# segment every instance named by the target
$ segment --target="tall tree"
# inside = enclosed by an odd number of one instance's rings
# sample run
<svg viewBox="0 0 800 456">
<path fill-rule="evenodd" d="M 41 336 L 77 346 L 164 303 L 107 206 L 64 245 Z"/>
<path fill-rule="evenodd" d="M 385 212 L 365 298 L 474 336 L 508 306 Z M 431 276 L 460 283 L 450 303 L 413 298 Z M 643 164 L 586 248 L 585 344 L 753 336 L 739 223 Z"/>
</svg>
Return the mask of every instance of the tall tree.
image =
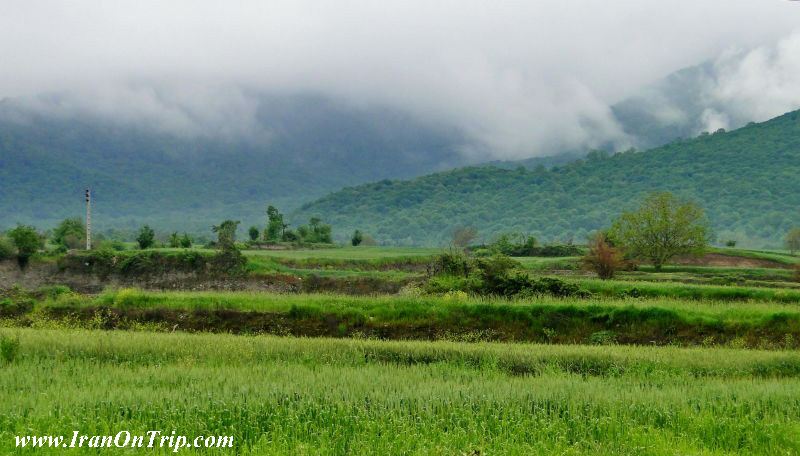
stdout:
<svg viewBox="0 0 800 456">
<path fill-rule="evenodd" d="M 702 209 L 693 202 L 679 200 L 668 192 L 654 192 L 647 196 L 636 211 L 622 214 L 612 225 L 610 236 L 616 243 L 624 247 L 631 256 L 648 261 L 659 271 L 665 263 L 676 256 L 686 254 L 701 255 L 710 238 L 710 231 Z"/>
<path fill-rule="evenodd" d="M 225 220 L 219 225 L 211 227 L 213 232 L 217 233 L 218 238 L 217 245 L 222 251 L 235 249 L 236 231 L 240 222 L 231 220 Z"/>
<path fill-rule="evenodd" d="M 276 242 L 282 238 L 286 226 L 283 220 L 283 214 L 280 213 L 276 207 L 270 205 L 267 209 L 268 223 L 265 232 L 265 241 L 270 242 Z"/>
<path fill-rule="evenodd" d="M 153 229 L 147 225 L 144 225 L 140 230 L 137 236 L 136 240 L 139 245 L 140 249 L 145 249 L 149 248 L 153 246 L 155 242 L 155 233 Z"/>
</svg>

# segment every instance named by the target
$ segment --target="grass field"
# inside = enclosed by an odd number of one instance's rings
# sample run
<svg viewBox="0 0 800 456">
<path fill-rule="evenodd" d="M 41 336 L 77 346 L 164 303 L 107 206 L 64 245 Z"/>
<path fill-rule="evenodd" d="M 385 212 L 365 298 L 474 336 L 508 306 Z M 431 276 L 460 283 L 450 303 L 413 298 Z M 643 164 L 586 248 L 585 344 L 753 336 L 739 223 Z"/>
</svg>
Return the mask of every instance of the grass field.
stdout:
<svg viewBox="0 0 800 456">
<path fill-rule="evenodd" d="M 514 300 L 458 294 L 425 295 L 420 287 L 429 257 L 442 250 L 434 248 L 343 247 L 317 250 L 248 251 L 247 280 L 269 281 L 272 273 L 293 280 L 334 279 L 346 287 L 362 279 L 405 286 L 399 294 L 364 295 L 211 291 L 144 291 L 133 288 L 109 289 L 97 295 L 73 293 L 62 287 L 0 290 L 0 454 L 65 454 L 54 449 L 14 449 L 15 435 L 112 435 L 122 429 L 138 435 L 152 429 L 190 436 L 233 435 L 233 450 L 180 448 L 180 454 L 421 455 L 800 455 L 800 295 L 788 266 L 796 259 L 783 252 L 719 249 L 715 252 L 781 261 L 788 268 L 671 266 L 658 273 L 645 266 L 610 281 L 596 280 L 577 268 L 578 258 L 515 258 L 530 275 L 558 277 L 593 293 L 593 297 L 565 298 L 542 296 Z M 173 454 L 172 449 L 141 449 L 128 453 Z M 70 449 L 69 454 L 97 454 L 116 450 Z"/>
<path fill-rule="evenodd" d="M 76 430 L 86 435 L 113 435 L 118 429 L 140 434 L 155 429 L 186 435 L 233 435 L 234 451 L 179 449 L 179 454 L 267 454 L 350 455 L 371 454 L 452 455 L 473 454 L 665 455 L 688 454 L 721 455 L 785 455 L 800 452 L 800 356 L 795 352 L 769 352 L 711 349 L 544 346 L 540 345 L 389 342 L 291 338 L 69 331 L 2 330 L 6 337 L 19 337 L 19 355 L 0 370 L 0 448 L 4 454 L 33 454 L 32 449 L 13 449 L 14 435 L 70 435 Z M 70 454 L 98 454 L 98 449 L 69 449 Z M 166 454 L 169 450 L 147 449 L 148 454 Z"/>
</svg>

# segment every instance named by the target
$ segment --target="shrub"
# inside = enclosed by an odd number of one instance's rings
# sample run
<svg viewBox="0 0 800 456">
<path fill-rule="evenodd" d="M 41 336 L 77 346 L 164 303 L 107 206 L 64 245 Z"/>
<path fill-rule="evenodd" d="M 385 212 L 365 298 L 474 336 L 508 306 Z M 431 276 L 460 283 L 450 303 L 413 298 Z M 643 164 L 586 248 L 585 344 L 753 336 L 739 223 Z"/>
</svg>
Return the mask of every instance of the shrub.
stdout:
<svg viewBox="0 0 800 456">
<path fill-rule="evenodd" d="M 498 255 L 488 258 L 471 259 L 459 254 L 448 253 L 440 255 L 435 262 L 435 268 L 439 273 L 428 279 L 425 285 L 426 293 L 447 294 L 457 292 L 467 292 L 480 295 L 493 295 L 507 297 L 527 297 L 544 294 L 561 297 L 584 297 L 590 294 L 582 290 L 577 285 L 564 282 L 560 280 L 551 278 L 531 279 L 526 273 L 519 271 L 520 264 L 506 256 Z"/>
<path fill-rule="evenodd" d="M 434 258 L 428 266 L 428 276 L 447 275 L 467 277 L 470 274 L 472 267 L 470 260 L 462 253 L 458 251 L 452 251 L 439 254 Z"/>
<path fill-rule="evenodd" d="M 617 270 L 623 269 L 625 264 L 621 252 L 617 249 L 610 245 L 604 233 L 596 233 L 590 240 L 589 249 L 589 253 L 582 258 L 582 263 L 586 269 L 596 272 L 599 278 L 603 280 L 611 279 Z"/>
</svg>

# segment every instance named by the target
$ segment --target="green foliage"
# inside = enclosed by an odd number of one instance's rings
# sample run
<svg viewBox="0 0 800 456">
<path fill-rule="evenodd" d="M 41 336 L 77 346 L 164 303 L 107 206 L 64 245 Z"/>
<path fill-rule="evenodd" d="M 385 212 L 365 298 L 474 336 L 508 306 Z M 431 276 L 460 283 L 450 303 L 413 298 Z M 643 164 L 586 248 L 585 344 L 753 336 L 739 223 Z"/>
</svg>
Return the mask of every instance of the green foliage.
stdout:
<svg viewBox="0 0 800 456">
<path fill-rule="evenodd" d="M 528 297 L 540 295 L 548 295 L 565 297 L 587 296 L 577 285 L 567 283 L 558 279 L 548 278 L 533 279 L 521 270 L 521 264 L 505 255 L 497 255 L 486 258 L 469 258 L 458 252 L 445 252 L 434 258 L 429 266 L 429 278 L 426 283 L 425 290 L 430 293 L 467 292 L 479 295 L 488 295 L 508 297 Z"/>
<path fill-rule="evenodd" d="M 270 205 L 267 210 L 268 224 L 264 234 L 264 240 L 269 243 L 274 243 L 279 241 L 283 237 L 284 231 L 287 226 L 283 220 L 283 215 L 274 206 Z"/>
<path fill-rule="evenodd" d="M 169 247 L 172 248 L 179 248 L 180 246 L 180 238 L 177 232 L 173 232 L 170 236 L 169 243 Z"/>
<path fill-rule="evenodd" d="M 127 248 L 124 242 L 120 240 L 116 239 L 115 240 L 109 241 L 108 246 L 110 249 L 117 251 L 123 251 L 127 249 Z"/>
<path fill-rule="evenodd" d="M 540 239 L 556 240 L 583 239 L 591 232 L 608 226 L 620 212 L 632 210 L 639 198 L 655 190 L 671 191 L 679 196 L 701 201 L 713 229 L 722 239 L 736 237 L 745 246 L 780 246 L 784 233 L 800 224 L 800 132 L 800 114 L 793 112 L 769 121 L 729 132 L 675 142 L 641 153 L 620 153 L 590 161 L 580 160 L 548 170 L 544 168 L 527 171 L 486 167 L 462 168 L 404 181 L 384 181 L 346 188 L 302 206 L 293 219 L 319 214 L 331 223 L 341 235 L 359 227 L 381 242 L 403 245 L 443 245 L 449 242 L 456 226 L 472 225 L 486 239 L 509 230 L 529 233 Z"/>
<path fill-rule="evenodd" d="M 252 242 L 256 242 L 260 236 L 260 232 L 257 226 L 251 226 L 248 230 L 248 234 L 251 241 Z"/>
<path fill-rule="evenodd" d="M 627 254 L 650 262 L 657 271 L 673 257 L 685 254 L 702 254 L 710 237 L 709 229 L 706 223 L 703 211 L 694 203 L 680 201 L 669 192 L 655 192 L 646 197 L 636 212 L 623 213 L 613 224 L 609 234 L 612 240 L 626 249 Z"/>
<path fill-rule="evenodd" d="M 53 231 L 51 239 L 53 243 L 66 249 L 78 249 L 84 247 L 85 245 L 86 228 L 82 220 L 78 218 L 63 219 L 58 226 Z"/>
<path fill-rule="evenodd" d="M 7 237 L 12 241 L 16 249 L 19 264 L 22 268 L 26 266 L 30 257 L 34 255 L 38 250 L 44 247 L 44 237 L 36 232 L 35 228 L 31 226 L 19 225 L 6 233 Z"/>
<path fill-rule="evenodd" d="M 351 245 L 354 246 L 358 246 L 362 243 L 363 239 L 363 235 L 361 231 L 357 229 L 356 229 L 353 234 L 351 238 Z"/>
<path fill-rule="evenodd" d="M 190 236 L 186 233 L 184 231 L 184 233 L 180 240 L 180 246 L 183 248 L 191 248 L 192 246 L 192 240 Z"/>
<path fill-rule="evenodd" d="M 153 246 L 155 242 L 155 232 L 149 225 L 144 225 L 140 230 L 137 236 L 136 240 L 138 244 L 140 249 L 144 250 L 149 248 Z"/>
<path fill-rule="evenodd" d="M 507 234 L 505 233 L 500 235 L 491 243 L 485 247 L 493 254 L 513 256 L 535 256 L 533 250 L 535 248 L 537 241 L 534 237 L 518 233 Z"/>
<path fill-rule="evenodd" d="M 157 276 L 177 272 L 187 272 L 202 275 L 235 275 L 243 272 L 246 259 L 238 249 L 223 250 L 214 255 L 194 250 L 188 250 L 168 252 L 150 250 L 118 252 L 108 249 L 104 249 L 84 253 L 69 255 L 59 258 L 58 265 L 60 269 L 78 273 L 90 273 L 104 279 L 114 275 L 125 277 L 144 277 Z"/>
<path fill-rule="evenodd" d="M 800 249 L 800 227 L 795 227 L 786 234 L 785 241 L 786 247 L 790 250 L 791 254 L 793 254 Z"/>
<path fill-rule="evenodd" d="M 219 225 L 212 226 L 212 231 L 217 234 L 217 247 L 223 251 L 235 249 L 236 233 L 240 221 L 226 220 Z"/>
</svg>

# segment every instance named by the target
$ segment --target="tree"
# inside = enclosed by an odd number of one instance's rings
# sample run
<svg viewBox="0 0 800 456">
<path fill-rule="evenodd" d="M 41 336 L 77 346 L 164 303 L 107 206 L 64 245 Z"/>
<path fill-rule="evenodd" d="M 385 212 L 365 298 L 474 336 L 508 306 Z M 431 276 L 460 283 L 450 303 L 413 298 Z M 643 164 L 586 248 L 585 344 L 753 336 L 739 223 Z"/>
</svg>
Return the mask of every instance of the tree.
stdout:
<svg viewBox="0 0 800 456">
<path fill-rule="evenodd" d="M 582 262 L 585 268 L 597 273 L 599 278 L 603 280 L 612 279 L 616 271 L 622 269 L 625 264 L 622 253 L 616 248 L 609 243 L 606 233 L 599 232 L 591 236 L 589 240 L 589 252 L 582 258 Z"/>
<path fill-rule="evenodd" d="M 613 224 L 610 233 L 610 238 L 625 249 L 633 257 L 649 261 L 658 272 L 665 263 L 675 256 L 686 254 L 702 254 L 711 234 L 702 209 L 695 203 L 688 201 L 680 201 L 668 192 L 653 192 L 645 198 L 637 211 L 622 214 Z"/>
<path fill-rule="evenodd" d="M 351 243 L 353 246 L 357 246 L 361 244 L 363 240 L 363 235 L 361 231 L 357 229 L 356 229 L 353 234 L 351 238 Z"/>
<path fill-rule="evenodd" d="M 248 234 L 252 242 L 256 242 L 257 241 L 260 234 L 259 229 L 255 226 L 251 226 L 248 231 Z"/>
<path fill-rule="evenodd" d="M 77 249 L 85 246 L 86 229 L 82 220 L 78 218 L 74 218 L 70 219 L 63 219 L 53 231 L 52 238 L 53 243 L 65 249 Z"/>
<path fill-rule="evenodd" d="M 180 243 L 181 247 L 186 248 L 191 248 L 192 244 L 192 241 L 188 234 L 188 233 L 185 232 L 182 237 L 181 236 Z"/>
<path fill-rule="evenodd" d="M 221 250 L 212 260 L 212 267 L 217 272 L 229 274 L 241 271 L 246 264 L 246 258 L 235 244 L 236 236 L 236 231 L 240 222 L 231 220 L 225 220 L 219 225 L 212 227 L 212 231 L 216 233 L 218 238 L 216 246 Z"/>
<path fill-rule="evenodd" d="M 456 229 L 453 233 L 452 241 L 455 246 L 462 247 L 467 247 L 473 242 L 477 235 L 477 230 L 470 226 L 465 227 L 461 227 Z"/>
<path fill-rule="evenodd" d="M 787 247 L 790 251 L 793 256 L 796 251 L 800 250 L 800 227 L 796 227 L 788 232 L 785 238 L 785 243 Z"/>
<path fill-rule="evenodd" d="M 155 233 L 153 229 L 147 225 L 144 225 L 140 230 L 136 239 L 139 245 L 140 249 L 145 249 L 149 248 L 153 246 L 155 242 Z"/>
<path fill-rule="evenodd" d="M 217 245 L 222 251 L 235 249 L 236 231 L 240 222 L 231 220 L 225 220 L 219 225 L 212 227 L 212 231 L 217 233 L 218 238 Z"/>
<path fill-rule="evenodd" d="M 9 231 L 7 235 L 11 240 L 16 248 L 17 252 L 18 265 L 23 268 L 28 264 L 29 258 L 35 254 L 38 250 L 44 246 L 44 237 L 35 231 L 34 227 L 22 225 L 18 225 L 15 229 Z"/>
<path fill-rule="evenodd" d="M 286 227 L 283 221 L 283 215 L 274 206 L 270 205 L 267 210 L 268 224 L 264 234 L 265 241 L 274 243 L 283 237 L 283 233 Z"/>
<path fill-rule="evenodd" d="M 173 232 L 170 236 L 169 245 L 170 248 L 179 248 L 181 243 L 180 242 L 180 238 L 177 232 Z"/>
</svg>

